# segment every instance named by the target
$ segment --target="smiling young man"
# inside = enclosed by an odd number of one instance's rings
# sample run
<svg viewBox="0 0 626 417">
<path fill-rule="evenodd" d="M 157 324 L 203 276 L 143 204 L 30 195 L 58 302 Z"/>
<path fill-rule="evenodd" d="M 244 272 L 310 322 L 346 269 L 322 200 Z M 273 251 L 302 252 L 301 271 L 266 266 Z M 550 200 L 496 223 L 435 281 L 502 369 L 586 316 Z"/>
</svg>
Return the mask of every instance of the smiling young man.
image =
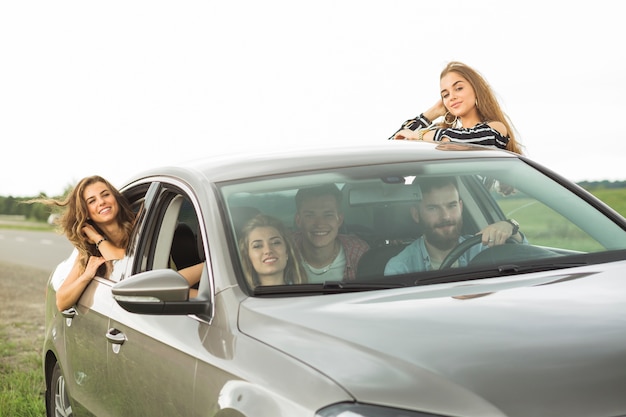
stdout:
<svg viewBox="0 0 626 417">
<path fill-rule="evenodd" d="M 296 203 L 297 209 L 295 220 L 299 230 L 294 236 L 294 240 L 301 252 L 305 269 L 310 283 L 318 283 L 329 281 L 354 280 L 356 276 L 356 269 L 359 259 L 369 248 L 368 244 L 356 236 L 340 234 L 339 230 L 343 223 L 344 218 L 340 210 L 342 193 L 333 183 L 309 188 L 300 189 L 296 195 Z"/>
</svg>

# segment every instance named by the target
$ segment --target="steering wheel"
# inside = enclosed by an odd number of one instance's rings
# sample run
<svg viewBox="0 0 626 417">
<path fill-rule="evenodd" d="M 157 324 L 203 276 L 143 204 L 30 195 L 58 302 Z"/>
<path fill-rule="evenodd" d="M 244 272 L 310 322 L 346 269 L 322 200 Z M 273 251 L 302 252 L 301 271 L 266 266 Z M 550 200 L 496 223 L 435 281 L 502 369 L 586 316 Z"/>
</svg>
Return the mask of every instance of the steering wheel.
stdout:
<svg viewBox="0 0 626 417">
<path fill-rule="evenodd" d="M 482 235 L 479 234 L 467 239 L 460 243 L 451 250 L 442 262 L 439 269 L 444 269 L 449 268 L 468 250 L 472 247 L 476 245 L 481 243 L 482 239 Z M 510 243 L 519 244 L 516 240 L 509 237 L 505 243 Z"/>
</svg>

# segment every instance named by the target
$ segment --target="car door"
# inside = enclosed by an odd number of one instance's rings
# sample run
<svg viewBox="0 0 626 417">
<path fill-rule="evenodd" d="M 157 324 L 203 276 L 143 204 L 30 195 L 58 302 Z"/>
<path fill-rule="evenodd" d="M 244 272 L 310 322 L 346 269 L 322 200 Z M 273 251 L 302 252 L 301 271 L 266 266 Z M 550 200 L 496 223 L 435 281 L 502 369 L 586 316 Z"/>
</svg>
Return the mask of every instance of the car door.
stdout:
<svg viewBox="0 0 626 417">
<path fill-rule="evenodd" d="M 107 337 L 117 340 L 117 349 L 109 352 L 108 368 L 110 381 L 115 381 L 113 388 L 115 403 L 111 405 L 117 415 L 132 416 L 169 415 L 194 416 L 194 384 L 197 368 L 196 361 L 208 328 L 207 324 L 195 317 L 134 314 L 123 309 L 115 302 L 111 309 L 111 320 Z M 187 193 L 178 188 L 163 184 L 158 197 L 147 211 L 145 220 L 138 226 L 140 238 L 136 243 L 132 271 L 125 279 L 133 280 L 132 274 L 157 269 L 176 268 L 174 259 L 180 259 L 177 251 L 181 246 L 197 250 L 198 262 L 203 248 L 195 243 L 200 241 L 198 215 Z M 187 239 L 193 239 L 193 246 L 189 240 L 177 242 L 181 223 L 193 232 L 191 236 L 187 234 Z"/>
<path fill-rule="evenodd" d="M 106 380 L 107 370 L 107 352 L 108 344 L 104 336 L 107 331 L 109 323 L 109 314 L 113 303 L 110 290 L 112 285 L 106 276 L 99 276 L 92 281 L 74 307 L 61 312 L 65 322 L 65 346 L 66 352 L 64 356 L 66 360 L 64 372 L 68 386 L 68 391 L 72 393 L 77 403 L 73 405 L 75 413 L 79 416 L 83 408 L 96 415 L 103 416 L 111 416 L 105 406 L 107 398 L 110 398 L 109 385 L 101 382 Z"/>
</svg>

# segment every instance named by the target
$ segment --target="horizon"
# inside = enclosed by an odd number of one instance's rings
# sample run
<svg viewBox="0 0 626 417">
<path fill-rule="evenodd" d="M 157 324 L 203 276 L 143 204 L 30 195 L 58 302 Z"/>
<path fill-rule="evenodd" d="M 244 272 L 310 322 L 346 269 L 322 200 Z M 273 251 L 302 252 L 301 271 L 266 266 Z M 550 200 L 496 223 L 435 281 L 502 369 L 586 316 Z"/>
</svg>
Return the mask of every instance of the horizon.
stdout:
<svg viewBox="0 0 626 417">
<path fill-rule="evenodd" d="M 622 180 L 610 180 L 607 179 L 603 180 L 592 180 L 570 181 L 578 185 L 585 184 L 593 185 L 606 183 L 613 184 L 621 184 L 621 186 L 616 188 L 626 188 L 626 179 Z M 10 198 L 21 199 L 36 198 L 44 196 L 49 198 L 53 198 L 62 197 L 63 194 L 54 195 L 42 194 L 41 193 L 36 195 L 0 195 L 0 198 Z M 74 185 L 68 185 L 66 189 L 71 189 Z"/>
</svg>

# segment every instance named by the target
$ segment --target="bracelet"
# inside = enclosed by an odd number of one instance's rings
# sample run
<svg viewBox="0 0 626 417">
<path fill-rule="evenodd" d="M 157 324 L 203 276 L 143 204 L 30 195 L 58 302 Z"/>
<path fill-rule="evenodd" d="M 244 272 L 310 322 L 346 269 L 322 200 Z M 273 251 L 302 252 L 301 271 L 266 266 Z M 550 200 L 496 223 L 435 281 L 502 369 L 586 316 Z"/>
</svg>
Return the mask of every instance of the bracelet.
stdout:
<svg viewBox="0 0 626 417">
<path fill-rule="evenodd" d="M 99 250 L 99 245 L 103 242 L 107 240 L 105 237 L 102 237 L 95 245 L 97 250 Z"/>
<path fill-rule="evenodd" d="M 513 227 L 511 236 L 512 236 L 516 235 L 519 231 L 520 226 L 518 222 L 516 220 L 512 219 L 506 219 L 505 221 L 512 225 L 512 227 Z"/>
<path fill-rule="evenodd" d="M 417 133 L 418 135 L 418 139 L 416 140 L 421 141 L 425 140 L 423 138 L 425 131 L 424 129 L 418 129 Z"/>
</svg>

